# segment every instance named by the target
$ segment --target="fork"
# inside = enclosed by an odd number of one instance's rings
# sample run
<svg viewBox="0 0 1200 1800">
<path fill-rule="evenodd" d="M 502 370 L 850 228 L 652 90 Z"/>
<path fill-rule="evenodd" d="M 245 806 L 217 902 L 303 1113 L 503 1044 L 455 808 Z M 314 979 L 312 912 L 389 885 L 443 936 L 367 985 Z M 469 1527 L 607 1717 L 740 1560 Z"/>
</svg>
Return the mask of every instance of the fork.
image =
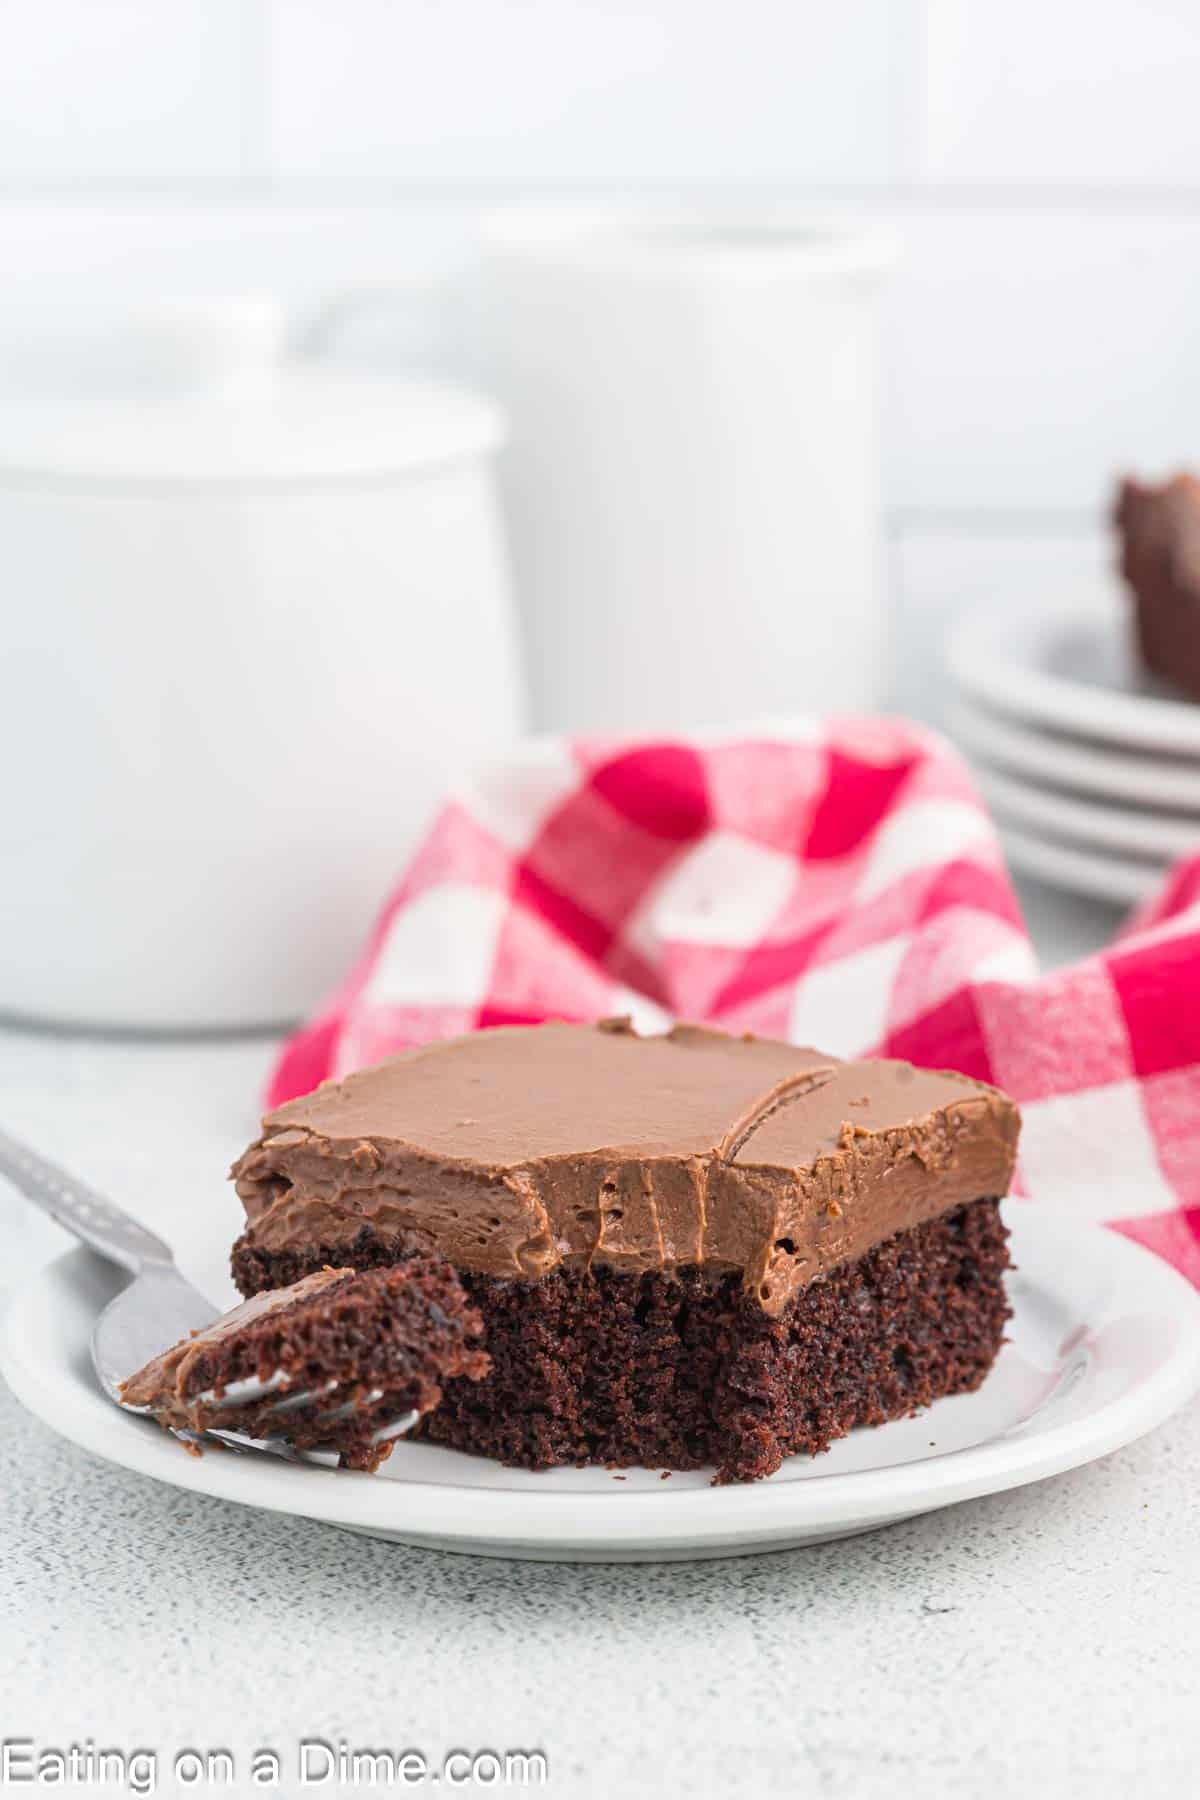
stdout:
<svg viewBox="0 0 1200 1800">
<path fill-rule="evenodd" d="M 220 1314 L 179 1271 L 168 1244 L 94 1190 L 0 1130 L 0 1173 L 23 1195 L 100 1256 L 130 1272 L 134 1279 L 104 1308 L 91 1334 L 91 1357 L 95 1374 L 106 1396 L 126 1413 L 147 1413 L 151 1409 L 126 1406 L 120 1395 L 121 1382 L 163 1350 L 215 1321 Z M 251 1439 L 240 1433 L 210 1427 L 205 1432 L 175 1431 L 187 1443 L 211 1441 L 238 1451 L 254 1451 L 292 1459 L 337 1464 L 337 1454 L 319 1449 L 299 1452 L 282 1438 Z M 286 1385 L 279 1373 L 262 1381 L 254 1377 L 232 1385 L 220 1398 L 220 1406 L 234 1410 Z M 287 1392 L 271 1410 L 283 1414 L 326 1397 L 312 1390 Z M 418 1414 L 413 1413 L 387 1425 L 374 1435 L 381 1441 L 410 1429 Z M 342 1405 L 321 1415 L 322 1422 L 343 1418 L 350 1409 Z M 200 1397 L 215 1403 L 215 1394 Z"/>
</svg>

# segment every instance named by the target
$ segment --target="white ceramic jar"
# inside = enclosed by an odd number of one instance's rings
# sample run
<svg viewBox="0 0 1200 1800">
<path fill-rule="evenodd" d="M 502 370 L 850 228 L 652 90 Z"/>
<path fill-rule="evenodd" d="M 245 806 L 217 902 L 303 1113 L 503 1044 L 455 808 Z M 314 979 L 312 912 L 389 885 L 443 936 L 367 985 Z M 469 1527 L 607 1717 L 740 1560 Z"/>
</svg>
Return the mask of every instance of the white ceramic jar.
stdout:
<svg viewBox="0 0 1200 1800">
<path fill-rule="evenodd" d="M 535 724 L 546 728 L 651 729 L 717 725 L 771 713 L 869 709 L 878 702 L 884 645 L 878 439 L 878 299 L 893 247 L 886 234 L 849 225 L 805 224 L 775 213 L 737 218 L 532 211 L 497 216 L 486 233 L 496 385 L 511 425 L 501 467 L 527 640 Z"/>
<path fill-rule="evenodd" d="M 279 355 L 281 323 L 269 308 L 173 308 L 131 327 L 0 350 L 0 769 L 0 1012 L 68 1023 L 141 1027 L 233 1027 L 289 1020 L 309 1009 L 337 982 L 448 779 L 468 760 L 512 739 L 522 710 L 506 560 L 491 471 L 502 423 L 489 402 L 435 382 L 357 377 Z"/>
</svg>

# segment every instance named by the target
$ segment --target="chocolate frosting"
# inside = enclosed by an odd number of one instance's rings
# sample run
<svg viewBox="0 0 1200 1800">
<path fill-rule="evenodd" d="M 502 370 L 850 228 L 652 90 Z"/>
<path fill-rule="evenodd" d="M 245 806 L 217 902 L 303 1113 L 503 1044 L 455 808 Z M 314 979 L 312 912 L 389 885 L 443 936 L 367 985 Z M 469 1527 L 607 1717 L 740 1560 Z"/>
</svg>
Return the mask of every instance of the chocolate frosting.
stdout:
<svg viewBox="0 0 1200 1800">
<path fill-rule="evenodd" d="M 493 1029 L 411 1051 L 276 1109 L 232 1172 L 249 1221 L 245 1242 L 268 1253 L 348 1247 L 363 1228 L 382 1237 L 405 1236 L 468 1272 L 534 1280 L 564 1263 L 601 1263 L 632 1273 L 691 1265 L 742 1272 L 746 1289 L 774 1316 L 804 1284 L 900 1231 L 976 1198 L 1003 1195 L 1009 1186 L 1019 1125 L 1016 1107 L 999 1091 L 964 1077 L 886 1061 L 844 1062 L 787 1044 L 681 1024 L 662 1036 L 639 1037 L 625 1019 L 588 1026 L 561 1024 Z"/>
</svg>

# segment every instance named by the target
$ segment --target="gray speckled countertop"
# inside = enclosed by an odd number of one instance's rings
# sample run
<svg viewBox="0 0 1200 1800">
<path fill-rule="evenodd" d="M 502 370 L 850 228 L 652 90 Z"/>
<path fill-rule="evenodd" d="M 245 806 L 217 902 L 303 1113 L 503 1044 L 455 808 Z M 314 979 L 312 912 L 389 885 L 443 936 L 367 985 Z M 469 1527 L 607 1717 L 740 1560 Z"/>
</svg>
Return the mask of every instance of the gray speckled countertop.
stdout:
<svg viewBox="0 0 1200 1800">
<path fill-rule="evenodd" d="M 183 1747 L 234 1751 L 245 1793 L 252 1750 L 273 1747 L 285 1763 L 277 1794 L 340 1791 L 298 1785 L 294 1763 L 301 1738 L 422 1751 L 436 1764 L 449 1749 L 544 1749 L 552 1794 L 785 1794 L 860 1797 L 1002 1795 L 1173 1796 L 1200 1793 L 1200 1402 L 1139 1443 L 1085 1470 L 842 1543 L 752 1558 L 669 1566 L 552 1566 L 417 1552 L 171 1490 L 97 1461 L 57 1439 L 0 1389 L 5 1470 L 0 1485 L 0 1736 L 56 1747 L 87 1739 L 159 1751 L 158 1792 L 175 1792 L 169 1761 Z M 262 1042 L 147 1044 L 0 1032 L 4 1122 L 171 1233 L 189 1260 L 231 1237 L 238 1211 L 219 1177 L 250 1134 L 269 1047 Z M 0 1203 L 6 1282 L 67 1241 L 3 1194 Z M 158 1176 L 169 1153 L 175 1179 L 163 1195 Z"/>
</svg>

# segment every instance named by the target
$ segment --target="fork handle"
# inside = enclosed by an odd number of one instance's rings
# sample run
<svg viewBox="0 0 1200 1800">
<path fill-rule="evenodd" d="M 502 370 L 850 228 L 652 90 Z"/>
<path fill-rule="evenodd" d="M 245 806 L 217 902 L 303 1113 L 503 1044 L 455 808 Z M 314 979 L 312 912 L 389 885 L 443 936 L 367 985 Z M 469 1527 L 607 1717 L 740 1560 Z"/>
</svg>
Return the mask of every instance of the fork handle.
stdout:
<svg viewBox="0 0 1200 1800">
<path fill-rule="evenodd" d="M 137 1274 L 146 1264 L 172 1264 L 171 1249 L 159 1238 L 93 1190 L 10 1136 L 0 1131 L 0 1173 L 28 1199 L 99 1254 Z"/>
</svg>

